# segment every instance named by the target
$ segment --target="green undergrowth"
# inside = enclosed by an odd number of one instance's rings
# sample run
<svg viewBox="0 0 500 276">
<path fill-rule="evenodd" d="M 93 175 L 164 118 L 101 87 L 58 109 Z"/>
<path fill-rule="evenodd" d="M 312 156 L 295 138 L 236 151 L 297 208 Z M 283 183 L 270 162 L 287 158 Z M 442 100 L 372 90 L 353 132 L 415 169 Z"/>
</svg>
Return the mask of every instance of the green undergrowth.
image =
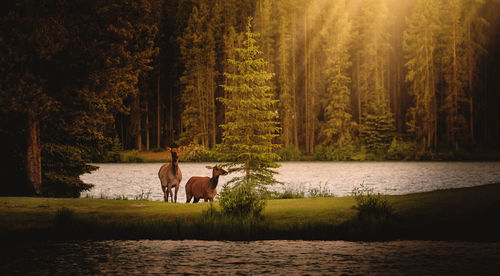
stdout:
<svg viewBox="0 0 500 276">
<path fill-rule="evenodd" d="M 266 204 L 261 216 L 242 217 L 226 215 L 221 212 L 218 203 L 183 204 L 133 200 L 69 199 L 11 197 L 0 197 L 0 239 L 195 239 L 218 240 L 298 239 L 313 240 L 383 240 L 406 239 L 500 241 L 497 219 L 500 209 L 500 183 L 470 188 L 465 188 L 404 195 L 383 196 L 363 191 L 363 200 L 357 195 L 345 197 L 321 197 L 266 200 Z"/>
</svg>

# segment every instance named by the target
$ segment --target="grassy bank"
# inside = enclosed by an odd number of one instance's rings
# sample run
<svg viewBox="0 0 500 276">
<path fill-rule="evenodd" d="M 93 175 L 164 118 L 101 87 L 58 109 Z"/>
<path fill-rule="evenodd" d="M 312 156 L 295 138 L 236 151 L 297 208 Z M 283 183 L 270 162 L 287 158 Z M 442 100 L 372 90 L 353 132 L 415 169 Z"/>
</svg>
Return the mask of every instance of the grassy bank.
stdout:
<svg viewBox="0 0 500 276">
<path fill-rule="evenodd" d="M 395 211 L 390 218 L 383 219 L 371 218 L 359 218 L 357 210 L 353 208 L 356 203 L 353 197 L 308 198 L 296 199 L 268 200 L 262 219 L 236 219 L 228 217 L 207 217 L 208 204 L 177 204 L 160 202 L 88 199 L 69 199 L 0 197 L 0 236 L 5 239 L 17 238 L 30 239 L 58 238 L 63 239 L 217 239 L 226 240 L 283 239 L 324 239 L 369 240 L 418 239 L 447 240 L 500 240 L 500 229 L 497 222 L 500 211 L 500 183 L 470 188 L 455 189 L 405 195 L 387 196 L 388 201 Z"/>
</svg>

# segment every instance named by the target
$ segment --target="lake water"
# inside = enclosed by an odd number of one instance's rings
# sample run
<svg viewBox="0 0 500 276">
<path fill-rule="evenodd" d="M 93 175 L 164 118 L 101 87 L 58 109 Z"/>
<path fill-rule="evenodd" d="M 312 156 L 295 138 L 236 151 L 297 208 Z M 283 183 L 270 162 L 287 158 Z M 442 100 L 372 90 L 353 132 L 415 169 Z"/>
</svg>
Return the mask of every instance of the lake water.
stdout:
<svg viewBox="0 0 500 276">
<path fill-rule="evenodd" d="M 496 183 L 500 183 L 500 162 L 283 162 L 277 172 L 276 179 L 286 184 L 272 187 L 276 190 L 290 189 L 295 191 L 308 193 L 311 189 L 318 189 L 327 190 L 337 196 L 349 195 L 354 187 L 363 183 L 377 192 L 385 194 L 402 194 L 452 188 L 465 187 Z M 83 196 L 115 198 L 120 197 L 134 199 L 142 195 L 152 200 L 164 200 L 157 174 L 162 164 L 158 163 L 108 164 L 94 164 L 100 167 L 99 170 L 80 176 L 84 182 L 96 185 L 91 191 L 81 194 Z M 215 164 L 207 163 L 192 163 L 180 162 L 183 178 L 178 194 L 178 202 L 185 202 L 185 196 L 184 185 L 191 176 L 211 176 L 211 171 L 204 167 Z M 219 178 L 219 190 L 225 182 L 231 179 L 231 174 Z"/>
<path fill-rule="evenodd" d="M 500 275 L 500 243 L 447 242 L 413 241 L 371 242 L 321 241 L 265 241 L 243 242 L 207 241 L 190 240 L 173 241 L 139 240 L 140 241 L 78 241 L 52 242 L 48 241 L 30 242 L 3 243 L 0 249 L 0 270 L 2 275 L 16 274 L 23 275 L 121 274 L 131 275 L 158 274 L 206 274 L 226 275 L 247 274 L 314 275 L 335 274 L 356 275 L 375 274 L 396 275 Z"/>
</svg>

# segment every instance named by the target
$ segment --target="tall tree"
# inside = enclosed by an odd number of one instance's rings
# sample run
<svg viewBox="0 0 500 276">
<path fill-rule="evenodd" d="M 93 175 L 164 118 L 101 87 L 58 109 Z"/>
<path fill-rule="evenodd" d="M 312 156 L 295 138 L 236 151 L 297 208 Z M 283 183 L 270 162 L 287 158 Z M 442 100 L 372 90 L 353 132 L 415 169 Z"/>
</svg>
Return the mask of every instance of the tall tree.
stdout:
<svg viewBox="0 0 500 276">
<path fill-rule="evenodd" d="M 85 164 L 85 157 L 107 142 L 108 131 L 113 123 L 113 115 L 124 109 L 123 100 L 137 91 L 137 83 L 140 72 L 147 69 L 151 54 L 151 46 L 141 36 L 150 31 L 137 17 L 146 14 L 150 8 L 150 1 L 144 0 L 128 5 L 117 5 L 112 2 L 92 1 L 28 1 L 8 7 L 6 16 L 2 16 L 2 30 L 0 48 L 9 50 L 0 54 L 2 62 L 1 94 L 2 110 L 10 114 L 15 113 L 27 114 L 26 132 L 28 137 L 26 159 L 26 173 L 37 194 L 56 196 L 78 196 L 81 190 L 88 189 L 79 179 L 79 175 L 93 169 Z"/>
<path fill-rule="evenodd" d="M 390 48 L 387 29 L 390 16 L 385 1 L 381 0 L 365 0 L 361 9 L 361 14 L 357 26 L 358 38 L 363 44 L 358 53 L 360 58 L 356 61 L 361 63 L 358 76 L 359 80 L 359 84 L 358 93 L 360 93 L 361 103 L 361 117 L 360 134 L 370 150 L 376 152 L 380 152 L 387 148 L 391 140 L 391 133 L 394 129 L 394 125 L 393 115 L 390 109 L 390 97 L 386 86 L 387 62 L 388 52 Z"/>
<path fill-rule="evenodd" d="M 428 148 L 437 146 L 437 134 L 438 110 L 436 94 L 436 84 L 438 79 L 437 74 L 435 52 L 438 46 L 437 36 L 439 29 L 439 19 L 438 6 L 436 1 L 428 0 L 419 0 L 416 5 L 412 15 L 407 19 L 408 27 L 404 34 L 403 46 L 406 56 L 407 61 L 405 65 L 408 70 L 406 77 L 406 81 L 410 83 L 409 92 L 413 99 L 413 105 L 408 111 L 409 119 L 407 123 L 408 131 L 413 134 L 418 141 L 422 142 L 424 146 Z"/>
<path fill-rule="evenodd" d="M 6 12 L 2 14 L 0 42 L 1 56 L 0 72 L 2 76 L 0 85 L 1 89 L 0 103 L 2 110 L 18 113 L 24 117 L 26 146 L 25 157 L 26 174 L 32 190 L 37 194 L 42 194 L 42 169 L 40 133 L 40 121 L 57 108 L 58 103 L 54 98 L 46 82 L 46 73 L 43 66 L 48 63 L 53 55 L 61 51 L 66 43 L 65 31 L 62 11 L 51 11 L 48 1 L 26 1 L 18 5 L 12 2 L 2 4 Z"/>
<path fill-rule="evenodd" d="M 351 64 L 349 50 L 351 39 L 352 24 L 348 18 L 345 2 L 341 0 L 336 2 L 333 8 L 334 13 L 331 18 L 322 31 L 322 35 L 326 49 L 326 68 L 324 76 L 327 80 L 324 111 L 325 115 L 325 123 L 321 133 L 326 137 L 324 142 L 330 145 L 334 145 L 340 148 L 347 144 L 351 143 L 354 124 L 351 111 L 351 98 L 350 87 L 351 79 L 348 74 Z"/>
<path fill-rule="evenodd" d="M 280 103 L 280 123 L 282 131 L 281 135 L 281 139 L 284 146 L 287 147 L 293 143 L 293 134 L 294 118 L 296 117 L 294 105 L 294 96 L 292 89 L 293 85 L 291 78 L 291 63 L 294 61 L 289 57 L 293 56 L 291 45 L 291 27 L 290 13 L 294 11 L 289 7 L 288 2 L 283 1 L 279 1 L 277 5 L 278 13 L 278 32 L 279 34 L 277 42 L 278 46 L 276 60 L 278 65 L 276 72 Z"/>
<path fill-rule="evenodd" d="M 206 147 L 214 146 L 215 138 L 214 120 L 215 116 L 215 93 L 216 85 L 215 80 L 217 75 L 215 65 L 216 57 L 213 27 L 210 23 L 211 14 L 210 7 L 202 0 L 200 5 L 194 7 L 183 35 L 181 49 L 185 70 L 181 79 L 184 89 L 182 96 L 182 101 L 184 105 L 184 110 L 182 114 L 182 121 L 184 128 L 182 135 L 184 143 L 192 143 L 201 144 Z"/>
<path fill-rule="evenodd" d="M 276 172 L 271 169 L 279 166 L 273 162 L 277 157 L 273 151 L 278 146 L 273 143 L 273 138 L 277 136 L 279 129 L 277 125 L 274 109 L 277 103 L 273 96 L 269 82 L 273 75 L 265 70 L 268 62 L 261 58 L 262 53 L 257 46 L 256 34 L 252 32 L 252 19 L 249 17 L 245 40 L 242 48 L 235 49 L 236 56 L 234 60 L 230 59 L 229 63 L 235 68 L 235 73 L 226 73 L 225 77 L 233 83 L 233 85 L 223 85 L 228 98 L 220 98 L 226 109 L 226 123 L 220 126 L 224 129 L 221 151 L 223 156 L 233 161 L 228 164 L 230 172 L 241 172 L 244 176 L 232 178 L 231 182 L 250 184 L 261 186 L 275 183 L 273 176 Z"/>
</svg>

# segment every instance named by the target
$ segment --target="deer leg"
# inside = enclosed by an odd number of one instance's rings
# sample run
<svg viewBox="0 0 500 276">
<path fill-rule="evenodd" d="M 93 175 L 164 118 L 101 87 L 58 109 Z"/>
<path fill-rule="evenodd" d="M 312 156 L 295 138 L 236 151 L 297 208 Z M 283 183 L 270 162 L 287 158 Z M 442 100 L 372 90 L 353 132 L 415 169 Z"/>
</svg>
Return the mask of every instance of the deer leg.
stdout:
<svg viewBox="0 0 500 276">
<path fill-rule="evenodd" d="M 167 197 L 166 196 L 166 187 L 162 185 L 161 186 L 164 197 L 164 201 L 168 201 Z"/>
<path fill-rule="evenodd" d="M 173 196 L 172 187 L 170 187 L 172 186 L 168 187 L 168 192 L 167 197 L 168 199 L 168 193 L 170 195 L 171 201 L 172 203 L 173 201 Z"/>
<path fill-rule="evenodd" d="M 177 195 L 179 188 L 179 184 L 177 184 L 175 188 L 175 191 L 174 202 L 177 202 Z"/>
<path fill-rule="evenodd" d="M 198 203 L 200 199 L 201 198 L 196 198 L 195 196 L 193 203 Z"/>
</svg>

